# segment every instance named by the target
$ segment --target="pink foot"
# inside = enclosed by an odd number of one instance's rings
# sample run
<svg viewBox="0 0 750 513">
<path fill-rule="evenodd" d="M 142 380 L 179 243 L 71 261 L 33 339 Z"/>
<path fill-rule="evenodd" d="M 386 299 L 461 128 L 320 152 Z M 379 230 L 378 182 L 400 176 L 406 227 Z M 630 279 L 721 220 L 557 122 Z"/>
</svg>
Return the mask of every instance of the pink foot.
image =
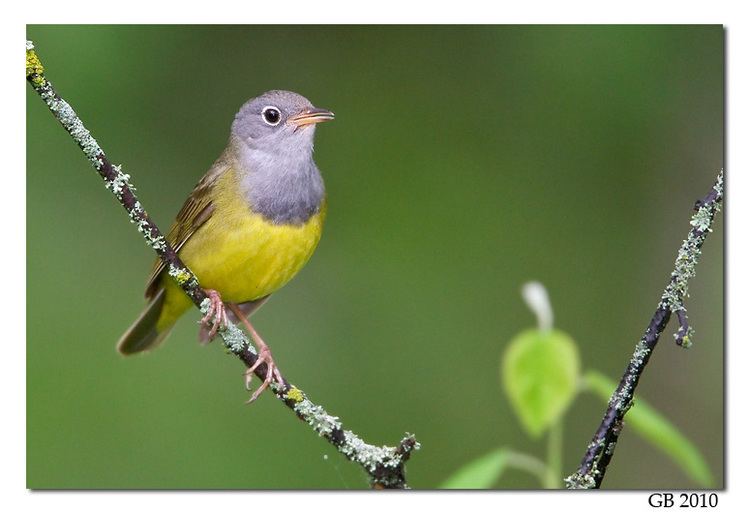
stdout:
<svg viewBox="0 0 750 513">
<path fill-rule="evenodd" d="M 264 390 L 268 388 L 274 379 L 279 384 L 283 384 L 284 380 L 279 370 L 274 361 L 270 348 L 263 340 L 246 317 L 241 311 L 237 305 L 230 303 L 228 306 L 236 316 L 240 319 L 247 329 L 253 340 L 259 349 L 259 354 L 255 363 L 245 371 L 245 384 L 247 389 L 250 390 L 254 371 L 264 362 L 267 367 L 265 379 L 247 402 L 248 403 L 254 402 Z"/>
<path fill-rule="evenodd" d="M 251 384 L 255 369 L 262 363 L 265 363 L 267 367 L 267 372 L 264 380 L 247 402 L 248 404 L 254 402 L 264 390 L 268 388 L 274 378 L 280 384 L 284 382 L 280 372 L 274 361 L 270 350 L 267 345 L 261 345 L 260 352 L 258 358 L 252 367 L 248 368 L 245 373 L 245 385 L 247 390 L 251 390 Z"/>
<path fill-rule="evenodd" d="M 226 327 L 228 322 L 225 306 L 220 295 L 217 291 L 210 289 L 206 289 L 205 291 L 211 302 L 207 312 L 200 322 L 201 326 L 208 330 L 208 338 L 207 342 L 210 342 L 216 335 L 220 327 Z"/>
</svg>

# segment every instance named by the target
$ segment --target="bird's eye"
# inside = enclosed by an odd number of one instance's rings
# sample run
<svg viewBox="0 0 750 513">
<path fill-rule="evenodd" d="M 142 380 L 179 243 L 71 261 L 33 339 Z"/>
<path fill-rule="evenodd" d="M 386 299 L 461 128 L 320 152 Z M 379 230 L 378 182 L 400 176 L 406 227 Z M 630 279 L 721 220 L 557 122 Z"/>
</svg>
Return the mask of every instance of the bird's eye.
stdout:
<svg viewBox="0 0 750 513">
<path fill-rule="evenodd" d="M 279 110 L 275 107 L 271 106 L 263 107 L 262 114 L 262 118 L 268 125 L 275 126 L 279 123 L 281 118 L 281 114 Z"/>
</svg>

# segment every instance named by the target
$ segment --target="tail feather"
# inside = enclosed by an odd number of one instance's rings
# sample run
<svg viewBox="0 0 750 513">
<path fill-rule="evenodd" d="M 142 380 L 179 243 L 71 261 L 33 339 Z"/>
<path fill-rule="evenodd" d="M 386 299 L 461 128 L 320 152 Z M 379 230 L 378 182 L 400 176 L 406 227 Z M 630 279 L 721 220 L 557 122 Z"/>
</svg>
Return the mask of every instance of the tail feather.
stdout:
<svg viewBox="0 0 750 513">
<path fill-rule="evenodd" d="M 165 339 L 171 330 L 171 325 L 165 329 L 157 330 L 157 323 L 160 318 L 164 304 L 166 294 L 163 288 L 156 293 L 156 294 L 132 325 L 123 335 L 117 343 L 117 348 L 120 353 L 128 355 L 152 349 Z"/>
</svg>

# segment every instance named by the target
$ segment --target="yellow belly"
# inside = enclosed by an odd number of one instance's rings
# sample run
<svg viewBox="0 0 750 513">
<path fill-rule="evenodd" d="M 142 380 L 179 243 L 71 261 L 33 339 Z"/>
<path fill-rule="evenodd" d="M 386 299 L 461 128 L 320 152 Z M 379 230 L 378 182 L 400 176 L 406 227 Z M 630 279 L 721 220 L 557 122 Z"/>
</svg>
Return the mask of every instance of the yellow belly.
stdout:
<svg viewBox="0 0 750 513">
<path fill-rule="evenodd" d="M 319 241 L 325 216 L 325 203 L 319 213 L 313 216 L 303 225 L 277 225 L 269 222 L 260 215 L 252 212 L 238 190 L 233 176 L 228 176 L 216 188 L 215 209 L 210 219 L 198 229 L 179 251 L 179 256 L 198 278 L 202 288 L 217 290 L 226 302 L 241 303 L 261 298 L 274 292 L 287 283 L 308 261 Z M 167 290 L 167 295 L 157 329 L 169 326 L 190 306 L 190 300 L 166 275 L 162 280 Z"/>
</svg>

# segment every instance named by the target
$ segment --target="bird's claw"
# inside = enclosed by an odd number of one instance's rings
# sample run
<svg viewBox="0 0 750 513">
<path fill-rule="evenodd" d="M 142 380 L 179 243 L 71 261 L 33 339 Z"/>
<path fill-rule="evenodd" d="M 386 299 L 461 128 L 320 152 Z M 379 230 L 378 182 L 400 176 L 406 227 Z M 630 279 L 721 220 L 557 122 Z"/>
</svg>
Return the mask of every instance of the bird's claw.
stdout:
<svg viewBox="0 0 750 513">
<path fill-rule="evenodd" d="M 270 386 L 275 379 L 280 386 L 284 386 L 285 382 L 278 368 L 275 363 L 270 349 L 237 305 L 230 302 L 227 306 L 234 314 L 245 326 L 259 350 L 258 356 L 254 363 L 245 372 L 245 386 L 247 390 L 251 390 L 251 383 L 253 374 L 261 364 L 266 363 L 266 375 L 258 389 L 251 396 L 247 403 L 252 403 L 259 397 L 262 392 Z"/>
<path fill-rule="evenodd" d="M 266 346 L 262 346 L 258 357 L 254 364 L 245 371 L 245 385 L 247 390 L 251 390 L 251 384 L 254 372 L 263 362 L 267 367 L 265 379 L 247 402 L 247 404 L 254 402 L 265 389 L 269 387 L 274 379 L 280 384 L 284 382 L 279 370 L 274 361 L 270 349 Z"/>
<path fill-rule="evenodd" d="M 228 319 L 225 306 L 219 293 L 214 290 L 209 289 L 205 291 L 210 301 L 210 305 L 206 313 L 199 323 L 208 330 L 208 341 L 210 342 L 216 335 L 220 327 L 226 327 L 228 324 Z"/>
</svg>

